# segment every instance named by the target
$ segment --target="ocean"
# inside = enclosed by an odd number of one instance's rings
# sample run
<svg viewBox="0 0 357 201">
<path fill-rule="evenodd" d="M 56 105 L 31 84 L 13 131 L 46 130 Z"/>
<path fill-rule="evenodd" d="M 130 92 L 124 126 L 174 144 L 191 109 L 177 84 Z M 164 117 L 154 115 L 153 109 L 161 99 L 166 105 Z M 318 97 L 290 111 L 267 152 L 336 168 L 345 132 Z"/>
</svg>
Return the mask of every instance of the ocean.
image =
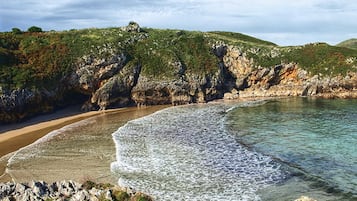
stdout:
<svg viewBox="0 0 357 201">
<path fill-rule="evenodd" d="M 6 163 L 6 171 L 15 181 L 24 182 L 31 180 L 43 180 L 50 182 L 66 179 L 71 179 L 81 182 L 88 180 L 113 183 L 152 195 L 157 200 L 208 200 L 281 201 L 294 200 L 304 195 L 320 201 L 352 201 L 357 199 L 357 100 L 343 99 L 291 98 L 250 101 L 222 101 L 171 107 L 163 106 L 143 108 L 130 108 L 114 114 L 104 114 L 78 122 L 52 132 L 30 145 L 19 150 L 8 157 L 2 157 L 0 161 Z"/>
<path fill-rule="evenodd" d="M 130 121 L 112 134 L 116 148 L 116 160 L 111 164 L 111 168 L 120 185 L 150 194 L 157 200 L 294 200 L 304 195 L 319 200 L 357 200 L 357 100 L 302 98 L 289 98 L 242 102 L 218 102 L 172 107 L 141 118 Z"/>
</svg>

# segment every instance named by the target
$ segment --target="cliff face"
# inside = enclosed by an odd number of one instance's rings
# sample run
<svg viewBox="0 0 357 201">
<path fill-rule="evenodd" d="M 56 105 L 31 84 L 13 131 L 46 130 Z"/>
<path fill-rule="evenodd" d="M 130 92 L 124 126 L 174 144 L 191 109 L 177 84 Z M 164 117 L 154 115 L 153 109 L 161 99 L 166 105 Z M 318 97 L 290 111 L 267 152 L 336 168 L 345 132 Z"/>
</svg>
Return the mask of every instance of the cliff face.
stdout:
<svg viewBox="0 0 357 201">
<path fill-rule="evenodd" d="M 190 75 L 185 78 L 170 80 L 161 81 L 157 80 L 152 80 L 144 76 L 139 78 L 138 85 L 134 87 L 131 96 L 134 102 L 138 105 L 173 104 L 171 105 L 176 105 L 192 103 L 201 103 L 213 100 L 222 97 L 224 92 L 224 78 L 220 75 L 220 71 L 216 73 L 218 74 L 210 76 L 206 76 Z"/>
<path fill-rule="evenodd" d="M 234 90 L 225 94 L 225 99 L 234 99 L 239 97 L 243 98 L 252 97 L 267 97 L 290 96 L 318 96 L 330 98 L 340 97 L 343 98 L 357 98 L 357 71 L 353 72 L 349 72 L 346 76 L 339 75 L 331 76 L 314 75 L 301 68 L 296 64 L 292 63 L 284 64 L 280 64 L 270 68 L 262 67 L 255 68 L 253 62 L 246 57 L 244 53 L 240 52 L 236 47 L 230 46 L 225 48 L 227 51 L 223 58 L 224 64 L 235 79 L 236 80 Z"/>
<path fill-rule="evenodd" d="M 154 38 L 150 40 L 151 33 L 139 33 L 142 29 L 135 28 L 134 33 L 130 30 L 129 38 L 117 44 L 125 44 L 118 49 L 112 48 L 107 44 L 102 47 L 96 46 L 100 53 L 91 52 L 75 59 L 70 70 L 56 82 L 55 86 L 49 87 L 25 87 L 13 89 L 3 89 L 0 84 L 0 123 L 15 122 L 30 116 L 41 113 L 50 112 L 57 108 L 74 103 L 83 103 L 82 109 L 86 111 L 133 105 L 145 105 L 168 104 L 176 105 L 192 103 L 201 103 L 221 98 L 232 99 L 243 97 L 302 96 L 315 96 L 357 98 L 357 72 L 355 63 L 356 57 L 346 56 L 345 60 L 352 66 L 346 73 L 336 73 L 332 74 L 313 73 L 292 60 L 289 62 L 281 61 L 270 67 L 262 65 L 265 61 L 274 62 L 280 54 L 281 60 L 288 58 L 287 54 L 294 50 L 281 49 L 277 52 L 276 47 L 268 43 L 267 46 L 253 43 L 237 43 L 231 44 L 224 42 L 217 37 L 217 33 L 195 34 L 190 35 L 184 32 L 169 32 L 167 39 Z M 300 47 L 295 51 L 301 51 L 309 47 Z M 124 28 L 122 36 L 128 31 Z M 259 59 L 264 61 L 258 64 Z M 150 43 L 155 45 L 149 47 Z M 224 40 L 228 36 L 224 35 Z"/>
</svg>

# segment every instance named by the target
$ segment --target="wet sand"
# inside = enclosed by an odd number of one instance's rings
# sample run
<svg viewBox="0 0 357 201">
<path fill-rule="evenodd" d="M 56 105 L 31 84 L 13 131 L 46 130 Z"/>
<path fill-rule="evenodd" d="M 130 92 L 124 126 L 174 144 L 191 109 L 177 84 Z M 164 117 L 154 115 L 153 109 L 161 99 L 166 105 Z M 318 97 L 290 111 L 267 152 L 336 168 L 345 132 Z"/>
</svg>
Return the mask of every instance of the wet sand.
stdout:
<svg viewBox="0 0 357 201">
<path fill-rule="evenodd" d="M 22 147 L 23 147 L 32 143 L 43 136 L 52 131 L 60 128 L 66 125 L 100 114 L 113 112 L 124 109 L 119 109 L 115 110 L 99 111 L 95 111 L 79 114 L 73 116 L 56 119 L 39 123 L 32 125 L 25 126 L 25 127 L 0 133 L 0 157 L 1 157 L 7 154 L 15 151 Z M 12 126 L 17 126 L 15 125 L 9 125 Z"/>
<path fill-rule="evenodd" d="M 47 182 L 70 179 L 82 182 L 88 179 L 98 182 L 112 183 L 116 183 L 116 179 L 111 175 L 110 168 L 110 163 L 115 160 L 115 147 L 111 135 L 113 132 L 128 121 L 134 119 L 147 115 L 164 108 L 168 106 L 152 106 L 154 107 L 135 108 L 137 107 L 86 113 L 40 123 L 0 134 L 0 149 L 2 155 L 12 152 L 14 152 L 0 158 L 0 182 L 13 181 L 20 182 L 24 182 L 32 180 L 43 180 Z M 48 138 L 47 134 L 55 129 L 60 133 Z M 45 139 L 43 142 L 30 144 L 40 138 Z M 40 137 L 46 136 L 45 138 Z"/>
</svg>

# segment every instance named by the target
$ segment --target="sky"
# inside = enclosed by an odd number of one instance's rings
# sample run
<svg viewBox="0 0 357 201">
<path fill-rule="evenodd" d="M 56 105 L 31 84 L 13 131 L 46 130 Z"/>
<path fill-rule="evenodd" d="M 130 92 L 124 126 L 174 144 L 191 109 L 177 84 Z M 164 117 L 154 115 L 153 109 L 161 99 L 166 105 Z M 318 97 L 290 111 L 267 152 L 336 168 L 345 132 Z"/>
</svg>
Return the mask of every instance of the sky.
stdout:
<svg viewBox="0 0 357 201">
<path fill-rule="evenodd" d="M 334 45 L 344 40 L 357 37 L 357 0 L 352 0 L 0 0 L 0 31 L 10 31 L 15 27 L 26 30 L 31 26 L 38 26 L 45 30 L 55 30 L 59 31 L 72 29 L 116 27 L 127 25 L 129 21 L 135 21 L 142 27 L 169 29 L 179 29 L 203 31 L 229 31 L 242 33 L 273 42 L 279 45 L 301 45 L 314 42 L 325 42 Z"/>
</svg>

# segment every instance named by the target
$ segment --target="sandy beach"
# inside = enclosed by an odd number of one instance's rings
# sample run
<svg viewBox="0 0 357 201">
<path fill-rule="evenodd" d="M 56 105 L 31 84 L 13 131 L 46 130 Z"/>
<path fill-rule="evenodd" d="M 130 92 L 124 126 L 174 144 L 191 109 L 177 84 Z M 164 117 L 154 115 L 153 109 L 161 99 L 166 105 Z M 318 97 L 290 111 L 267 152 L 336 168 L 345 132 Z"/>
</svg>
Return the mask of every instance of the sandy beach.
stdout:
<svg viewBox="0 0 357 201">
<path fill-rule="evenodd" d="M 19 182 L 26 182 L 32 180 L 43 180 L 49 182 L 64 180 L 75 180 L 81 182 L 88 179 L 98 182 L 112 183 L 116 183 L 116 178 L 113 178 L 110 171 L 110 164 L 115 158 L 115 147 L 110 134 L 128 121 L 134 119 L 147 115 L 164 108 L 168 106 L 154 106 L 141 108 L 133 107 L 109 110 L 88 112 L 42 122 L 5 132 L 0 135 L 0 168 L 0 182 L 14 181 Z M 43 142 L 34 144 L 35 141 L 55 130 L 60 133 Z"/>
<path fill-rule="evenodd" d="M 17 150 L 20 148 L 32 143 L 43 136 L 52 131 L 60 128 L 66 125 L 88 118 L 92 117 L 96 115 L 107 113 L 111 113 L 116 112 L 124 109 L 112 109 L 114 110 L 98 111 L 94 111 L 78 114 L 72 116 L 60 118 L 52 120 L 25 126 L 25 127 L 0 133 L 0 157 Z"/>
</svg>

